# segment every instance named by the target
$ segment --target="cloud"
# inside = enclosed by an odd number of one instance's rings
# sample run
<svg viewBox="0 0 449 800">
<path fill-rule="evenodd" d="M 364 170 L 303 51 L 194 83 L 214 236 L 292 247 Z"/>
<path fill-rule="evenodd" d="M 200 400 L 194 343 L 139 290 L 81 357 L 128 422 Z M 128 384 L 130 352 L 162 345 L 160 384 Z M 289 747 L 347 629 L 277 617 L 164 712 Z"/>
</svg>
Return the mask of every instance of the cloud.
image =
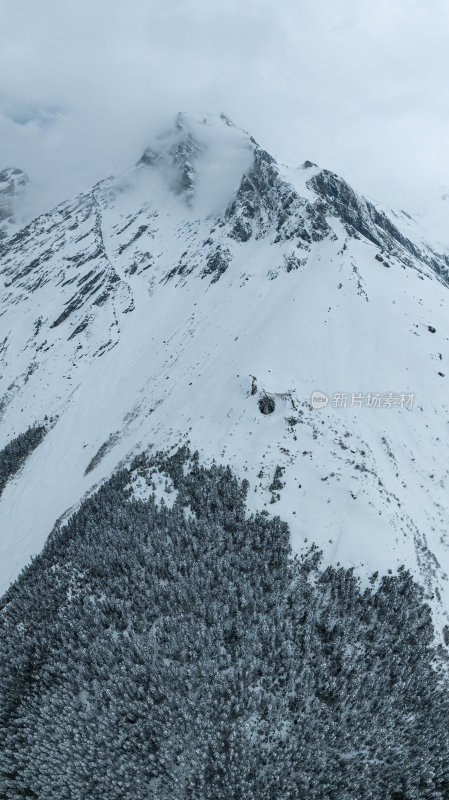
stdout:
<svg viewBox="0 0 449 800">
<path fill-rule="evenodd" d="M 341 173 L 361 190 L 385 202 L 411 209 L 424 205 L 438 184 L 449 184 L 447 91 L 449 8 L 445 0 L 319 0 L 238 0 L 172 0 L 164 4 L 149 0 L 64 0 L 39 0 L 0 0 L 0 165 L 15 164 L 28 171 L 35 182 L 46 188 L 45 203 L 55 202 L 136 161 L 154 132 L 181 108 L 201 113 L 224 111 L 285 163 L 298 164 L 307 158 Z"/>
<path fill-rule="evenodd" d="M 42 105 L 40 106 L 32 105 L 22 102 L 18 99 L 8 100 L 2 100 L 0 97 L 0 104 L 5 118 L 18 125 L 27 125 L 30 123 L 34 123 L 42 128 L 53 125 L 57 122 L 57 118 L 65 112 L 63 108 Z"/>
</svg>

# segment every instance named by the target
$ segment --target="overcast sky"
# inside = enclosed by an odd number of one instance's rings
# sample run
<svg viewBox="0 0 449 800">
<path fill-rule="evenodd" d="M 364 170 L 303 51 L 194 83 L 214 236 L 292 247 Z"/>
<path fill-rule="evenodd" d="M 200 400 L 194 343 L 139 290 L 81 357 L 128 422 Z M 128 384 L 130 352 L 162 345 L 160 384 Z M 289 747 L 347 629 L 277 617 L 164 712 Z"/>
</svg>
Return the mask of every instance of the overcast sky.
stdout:
<svg viewBox="0 0 449 800">
<path fill-rule="evenodd" d="M 223 111 L 282 161 L 296 166 L 308 158 L 343 175 L 358 189 L 383 202 L 411 210 L 425 208 L 449 182 L 449 0 L 162 0 L 0 0 L 0 166 L 14 165 L 23 168 L 45 191 L 46 202 L 59 200 L 135 162 L 148 141 L 179 109 L 201 113 Z"/>
</svg>

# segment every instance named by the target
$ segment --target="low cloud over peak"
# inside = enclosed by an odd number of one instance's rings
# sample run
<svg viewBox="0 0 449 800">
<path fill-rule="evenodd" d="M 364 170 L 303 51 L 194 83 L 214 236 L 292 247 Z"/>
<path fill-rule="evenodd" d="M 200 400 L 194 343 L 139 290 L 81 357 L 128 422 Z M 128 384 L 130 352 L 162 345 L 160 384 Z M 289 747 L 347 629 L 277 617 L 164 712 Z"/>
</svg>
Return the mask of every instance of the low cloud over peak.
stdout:
<svg viewBox="0 0 449 800">
<path fill-rule="evenodd" d="M 345 176 L 355 187 L 391 205 L 424 212 L 438 185 L 449 182 L 448 121 L 445 106 L 449 10 L 444 0 L 432 0 L 424 6 L 419 0 L 389 0 L 373 6 L 351 0 L 323 0 L 314 7 L 287 0 L 276 8 L 266 0 L 207 4 L 204 0 L 186 4 L 176 0 L 164 8 L 141 0 L 117 3 L 44 0 L 36 7 L 23 0 L 4 0 L 0 5 L 0 168 L 12 163 L 24 169 L 41 189 L 44 205 L 52 204 L 135 162 L 157 130 L 182 107 L 199 113 L 224 111 L 280 160 L 294 165 L 310 159 Z"/>
</svg>

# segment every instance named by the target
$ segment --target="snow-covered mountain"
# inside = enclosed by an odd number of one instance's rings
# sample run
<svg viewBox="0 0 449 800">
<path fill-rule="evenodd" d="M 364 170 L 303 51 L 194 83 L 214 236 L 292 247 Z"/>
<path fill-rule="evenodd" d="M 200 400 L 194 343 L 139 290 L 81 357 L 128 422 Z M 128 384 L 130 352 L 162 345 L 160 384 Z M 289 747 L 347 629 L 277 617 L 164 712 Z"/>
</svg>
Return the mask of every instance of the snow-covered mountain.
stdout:
<svg viewBox="0 0 449 800">
<path fill-rule="evenodd" d="M 6 588 L 60 520 L 117 467 L 144 449 L 174 448 L 187 441 L 204 459 L 228 462 L 251 483 L 250 503 L 288 520 L 295 550 L 315 540 L 329 561 L 353 566 L 361 577 L 407 564 L 424 585 L 443 627 L 449 611 L 448 463 L 449 254 L 431 245 L 419 221 L 404 212 L 390 211 L 361 197 L 340 177 L 307 161 L 299 168 L 284 167 L 224 116 L 201 119 L 180 113 L 174 126 L 153 141 L 133 168 L 117 178 L 109 178 L 16 231 L 4 225 L 0 249 L 1 278 L 0 313 L 0 448 L 30 425 L 47 419 L 48 433 L 16 477 L 7 484 L 0 501 L 0 591 Z M 0 212 L 12 224 L 8 188 Z"/>
</svg>

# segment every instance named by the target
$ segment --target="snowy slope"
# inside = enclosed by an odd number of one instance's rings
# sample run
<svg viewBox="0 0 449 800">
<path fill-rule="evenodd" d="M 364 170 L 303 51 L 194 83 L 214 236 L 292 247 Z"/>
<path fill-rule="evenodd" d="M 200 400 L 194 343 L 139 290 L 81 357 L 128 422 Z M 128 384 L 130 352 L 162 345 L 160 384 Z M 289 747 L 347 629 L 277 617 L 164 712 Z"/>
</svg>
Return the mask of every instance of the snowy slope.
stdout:
<svg viewBox="0 0 449 800">
<path fill-rule="evenodd" d="M 32 554 L 38 552 L 55 523 L 120 464 L 145 448 L 168 448 L 188 440 L 204 459 L 228 460 L 251 485 L 250 503 L 288 520 L 295 549 L 316 540 L 330 561 L 354 566 L 362 577 L 407 563 L 425 586 L 442 621 L 449 611 L 448 465 L 445 457 L 449 438 L 447 385 L 449 378 L 448 255 L 429 245 L 419 225 L 401 212 L 390 212 L 356 194 L 341 178 L 308 162 L 296 170 L 279 165 L 254 140 L 223 117 L 196 118 L 179 114 L 174 126 L 152 142 L 136 165 L 120 178 L 109 178 L 0 242 L 1 279 L 0 314 L 1 401 L 0 447 L 35 421 L 52 420 L 48 434 L 0 499 L 0 591 L 13 580 Z M 310 395 L 319 389 L 330 397 L 324 409 L 312 408 Z M 262 414 L 258 402 L 268 395 L 275 401 L 274 413 Z M 277 464 L 283 469 L 281 490 L 270 489 Z M 346 407 L 336 407 L 338 393 L 346 393 Z M 367 407 L 369 392 L 382 407 Z"/>
</svg>

